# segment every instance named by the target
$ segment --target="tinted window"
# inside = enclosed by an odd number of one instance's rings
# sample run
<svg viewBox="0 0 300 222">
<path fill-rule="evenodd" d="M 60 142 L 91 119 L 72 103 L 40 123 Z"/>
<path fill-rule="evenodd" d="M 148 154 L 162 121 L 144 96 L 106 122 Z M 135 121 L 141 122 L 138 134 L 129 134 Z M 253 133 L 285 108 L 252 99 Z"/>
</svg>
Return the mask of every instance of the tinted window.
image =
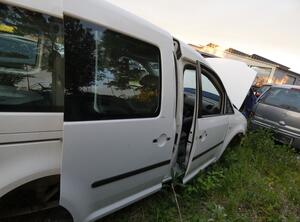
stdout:
<svg viewBox="0 0 300 222">
<path fill-rule="evenodd" d="M 63 37 L 63 31 L 62 20 L 51 16 L 26 10 L 21 8 L 5 5 L 0 3 L 0 111 L 29 112 L 42 112 L 63 111 L 64 67 L 63 54 L 64 56 Z"/>
<path fill-rule="evenodd" d="M 300 112 L 300 89 L 293 89 L 275 88 L 271 88 L 265 95 L 262 99 L 261 102 L 265 103 L 266 104 L 278 107 L 297 112 Z"/>
<path fill-rule="evenodd" d="M 287 74 L 286 79 L 285 85 L 286 84 L 294 85 L 296 81 L 296 78 L 292 76 L 288 76 Z"/>
<path fill-rule="evenodd" d="M 214 83 L 207 77 L 206 76 L 202 74 L 201 76 L 202 86 L 202 115 L 213 115 L 220 114 L 221 112 L 221 95 Z"/>
<path fill-rule="evenodd" d="M 230 101 L 228 97 L 226 99 L 226 114 L 234 114 L 234 110 Z"/>
<path fill-rule="evenodd" d="M 260 87 L 257 91 L 257 92 L 260 96 L 262 94 L 270 88 L 272 86 L 264 86 Z"/>
<path fill-rule="evenodd" d="M 134 118 L 153 117 L 159 115 L 160 105 L 160 52 L 158 48 L 150 44 L 144 42 L 90 23 L 69 17 L 65 17 L 65 36 L 66 58 L 66 90 L 65 99 L 66 103 L 65 112 L 65 120 L 70 121 Z"/>
</svg>

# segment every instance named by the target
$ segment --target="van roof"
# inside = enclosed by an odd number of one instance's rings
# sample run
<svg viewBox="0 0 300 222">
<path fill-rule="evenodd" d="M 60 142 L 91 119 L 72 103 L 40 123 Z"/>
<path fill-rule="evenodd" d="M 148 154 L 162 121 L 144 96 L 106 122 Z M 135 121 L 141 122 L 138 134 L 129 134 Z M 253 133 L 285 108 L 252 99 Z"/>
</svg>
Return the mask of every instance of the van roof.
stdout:
<svg viewBox="0 0 300 222">
<path fill-rule="evenodd" d="M 187 44 L 181 41 L 178 42 L 180 42 L 180 46 L 182 51 L 183 59 L 188 60 L 193 60 L 194 63 L 197 60 L 201 61 L 201 62 L 210 67 L 211 67 L 207 62 L 204 57 L 193 48 Z"/>
<path fill-rule="evenodd" d="M 125 23 L 129 29 L 128 33 L 132 33 L 133 30 L 147 33 L 148 34 L 153 34 L 158 35 L 165 38 L 171 39 L 172 37 L 168 32 L 137 16 L 119 7 L 104 0 L 85 0 L 83 5 L 82 0 L 63 0 L 64 4 L 64 13 L 72 16 L 80 18 L 89 20 L 97 24 L 109 27 L 120 26 L 124 27 Z"/>
<path fill-rule="evenodd" d="M 37 11 L 62 18 L 63 13 L 72 17 L 79 18 L 107 27 L 116 31 L 124 30 L 124 24 L 126 24 L 126 34 L 140 37 L 146 40 L 153 44 L 160 42 L 160 46 L 167 47 L 172 47 L 173 36 L 165 30 L 119 7 L 104 0 L 63 0 L 41 1 L 15 0 L 3 0 L 3 2 L 8 4 L 22 7 L 31 10 Z M 204 63 L 207 64 L 204 58 L 191 47 L 180 40 L 181 51 L 183 55 L 186 59 L 195 61 L 199 60 Z"/>
<path fill-rule="evenodd" d="M 149 40 L 150 43 L 155 44 L 160 44 L 160 47 L 170 47 L 170 43 L 173 49 L 173 38 L 171 34 L 165 30 L 151 23 L 146 20 L 135 15 L 123 9 L 104 0 L 85 0 L 84 4 L 82 4 L 82 0 L 64 0 L 64 13 L 71 16 L 81 18 L 103 26 L 108 27 L 111 29 L 115 29 L 114 31 L 124 30 L 124 24 L 126 24 L 127 31 L 123 34 L 132 35 L 135 37 L 140 37 L 144 40 Z M 194 61 L 199 60 L 207 64 L 202 56 L 198 53 L 191 47 L 184 42 L 180 41 L 181 50 L 183 55 Z M 99 13 L 99 9 L 101 9 L 101 13 Z"/>
</svg>

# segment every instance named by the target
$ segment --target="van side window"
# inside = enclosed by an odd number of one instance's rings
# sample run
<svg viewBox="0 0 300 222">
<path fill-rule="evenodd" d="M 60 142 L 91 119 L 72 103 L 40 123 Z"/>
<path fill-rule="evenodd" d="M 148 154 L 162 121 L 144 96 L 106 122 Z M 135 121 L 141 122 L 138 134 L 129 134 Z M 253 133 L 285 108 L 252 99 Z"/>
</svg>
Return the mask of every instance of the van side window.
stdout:
<svg viewBox="0 0 300 222">
<path fill-rule="evenodd" d="M 222 106 L 222 96 L 219 89 L 217 87 L 206 75 L 202 74 L 201 73 L 202 91 L 202 116 L 213 115 L 217 115 L 222 113 L 221 104 Z"/>
<path fill-rule="evenodd" d="M 6 5 L 0 2 L 0 112 L 62 112 L 64 103 L 64 57 L 63 34 L 63 24 L 62 19 L 36 12 L 33 12 L 22 8 Z"/>
<path fill-rule="evenodd" d="M 69 17 L 65 17 L 65 32 L 66 64 L 65 121 L 79 121 L 134 118 L 145 118 L 158 116 L 160 109 L 161 75 L 160 52 L 156 46 L 128 36 L 88 22 Z"/>
</svg>

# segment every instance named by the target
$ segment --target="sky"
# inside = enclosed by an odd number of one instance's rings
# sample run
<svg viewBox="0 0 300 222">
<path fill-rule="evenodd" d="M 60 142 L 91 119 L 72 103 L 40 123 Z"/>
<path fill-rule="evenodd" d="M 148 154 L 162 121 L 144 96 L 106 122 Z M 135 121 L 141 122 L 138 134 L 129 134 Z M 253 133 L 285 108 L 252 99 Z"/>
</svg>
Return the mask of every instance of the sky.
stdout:
<svg viewBox="0 0 300 222">
<path fill-rule="evenodd" d="M 143 0 L 107 0 L 112 3 L 135 14 L 168 31 L 175 37 L 192 44 L 199 45 L 205 45 L 211 42 L 226 48 L 230 47 L 251 54 L 257 54 L 289 67 L 294 71 L 300 73 L 300 0 L 171 0 L 151 0 L 147 1 Z"/>
</svg>

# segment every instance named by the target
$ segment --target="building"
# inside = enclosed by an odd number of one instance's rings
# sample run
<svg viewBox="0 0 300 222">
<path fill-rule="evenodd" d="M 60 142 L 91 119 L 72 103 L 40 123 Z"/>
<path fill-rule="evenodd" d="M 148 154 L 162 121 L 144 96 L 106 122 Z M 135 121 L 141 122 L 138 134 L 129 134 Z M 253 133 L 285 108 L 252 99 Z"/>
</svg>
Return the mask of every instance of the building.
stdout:
<svg viewBox="0 0 300 222">
<path fill-rule="evenodd" d="M 199 46 L 190 44 L 191 46 L 205 57 L 218 57 L 232 59 L 244 62 L 252 68 L 257 72 L 257 76 L 255 80 L 253 85 L 258 86 L 258 87 L 264 84 L 285 84 L 300 85 L 300 74 L 295 72 L 291 71 L 289 67 L 273 61 L 263 57 L 256 54 L 251 55 L 232 48 L 225 49 L 218 45 L 211 43 L 207 45 L 203 46 Z"/>
</svg>

